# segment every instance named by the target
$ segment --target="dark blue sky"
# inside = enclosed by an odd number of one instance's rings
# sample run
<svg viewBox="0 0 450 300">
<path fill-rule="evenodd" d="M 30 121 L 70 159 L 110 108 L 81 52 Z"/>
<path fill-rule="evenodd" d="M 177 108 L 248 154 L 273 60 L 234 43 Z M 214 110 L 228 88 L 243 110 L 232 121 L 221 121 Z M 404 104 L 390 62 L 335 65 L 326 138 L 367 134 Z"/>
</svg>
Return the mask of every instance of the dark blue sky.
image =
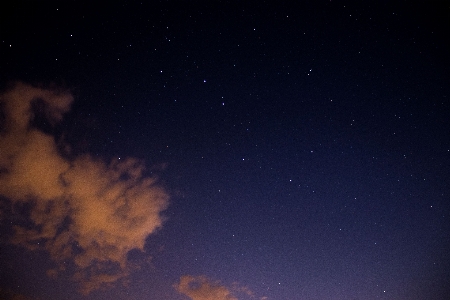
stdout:
<svg viewBox="0 0 450 300">
<path fill-rule="evenodd" d="M 0 8 L 0 81 L 1 85 L 0 188 L 1 211 L 0 295 L 9 300 L 18 294 L 33 299 L 273 299 L 445 299 L 449 291 L 450 145 L 449 6 L 444 4 L 363 1 L 307 1 L 303 4 L 278 1 L 153 1 L 147 4 L 134 1 L 101 4 L 75 1 L 34 3 L 23 2 Z M 74 100 L 58 107 L 66 89 Z M 26 114 L 18 114 L 13 103 L 26 103 Z M 112 190 L 124 193 L 116 198 L 107 196 Z M 146 186 L 145 178 L 157 178 L 156 182 Z M 126 198 L 126 207 L 113 206 Z M 26 126 L 16 125 L 16 115 Z"/>
</svg>

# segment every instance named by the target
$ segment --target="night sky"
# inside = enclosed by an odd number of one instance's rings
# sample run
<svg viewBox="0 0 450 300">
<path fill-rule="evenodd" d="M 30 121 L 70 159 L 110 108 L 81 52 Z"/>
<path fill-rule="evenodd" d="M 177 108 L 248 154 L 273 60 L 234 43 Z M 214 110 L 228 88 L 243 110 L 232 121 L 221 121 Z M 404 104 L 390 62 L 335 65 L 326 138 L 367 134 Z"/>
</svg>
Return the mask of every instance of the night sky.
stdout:
<svg viewBox="0 0 450 300">
<path fill-rule="evenodd" d="M 450 293 L 450 8 L 449 1 L 330 1 L 113 1 L 107 2 L 57 1 L 17 1 L 0 4 L 0 299 L 137 299 L 172 300 L 397 299 L 401 300 L 446 299 Z"/>
</svg>

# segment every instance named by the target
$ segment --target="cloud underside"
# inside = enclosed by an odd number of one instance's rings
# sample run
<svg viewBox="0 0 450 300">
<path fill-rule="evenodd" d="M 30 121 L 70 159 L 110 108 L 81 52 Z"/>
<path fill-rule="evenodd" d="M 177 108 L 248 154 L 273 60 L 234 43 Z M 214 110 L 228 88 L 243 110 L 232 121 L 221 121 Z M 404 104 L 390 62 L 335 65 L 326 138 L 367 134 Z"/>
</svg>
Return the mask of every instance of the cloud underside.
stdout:
<svg viewBox="0 0 450 300">
<path fill-rule="evenodd" d="M 0 108 L 3 116 L 0 120 L 0 194 L 11 202 L 12 207 L 23 206 L 29 207 L 27 225 L 15 225 L 12 242 L 30 250 L 45 249 L 57 264 L 58 268 L 48 271 L 48 275 L 56 275 L 63 270 L 67 261 L 71 261 L 75 267 L 73 279 L 80 283 L 81 291 L 86 294 L 95 289 L 112 284 L 128 275 L 130 268 L 127 262 L 127 253 L 132 249 L 143 250 L 146 237 L 162 226 L 161 212 L 167 208 L 168 196 L 165 190 L 158 185 L 155 179 L 143 176 L 144 166 L 142 162 L 133 158 L 118 160 L 106 163 L 87 154 L 70 160 L 62 155 L 54 137 L 34 126 L 33 122 L 37 118 L 35 104 L 39 102 L 43 110 L 39 113 L 51 127 L 62 120 L 64 113 L 69 111 L 73 98 L 69 93 L 33 87 L 22 83 L 16 83 L 8 91 L 0 95 Z"/>
<path fill-rule="evenodd" d="M 180 282 L 173 287 L 178 291 L 178 292 L 187 296 L 192 300 L 237 300 L 237 299 L 228 288 L 218 282 L 212 281 L 204 276 L 197 276 L 185 275 L 180 278 Z"/>
<path fill-rule="evenodd" d="M 201 275 L 199 276 L 185 275 L 181 277 L 179 282 L 173 286 L 176 290 L 179 293 L 186 296 L 192 300 L 228 300 L 251 299 L 267 300 L 269 298 L 265 297 L 257 298 L 255 294 L 246 286 L 242 286 L 236 282 L 232 283 L 230 287 L 226 286 L 219 281 L 212 280 L 205 276 Z"/>
</svg>

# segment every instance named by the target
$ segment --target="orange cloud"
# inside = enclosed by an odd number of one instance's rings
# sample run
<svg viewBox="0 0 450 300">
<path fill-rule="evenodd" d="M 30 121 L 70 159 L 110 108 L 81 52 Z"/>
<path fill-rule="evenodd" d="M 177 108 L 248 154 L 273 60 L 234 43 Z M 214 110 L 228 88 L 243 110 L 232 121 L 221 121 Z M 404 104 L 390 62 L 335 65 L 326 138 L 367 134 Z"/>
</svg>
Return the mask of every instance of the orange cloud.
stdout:
<svg viewBox="0 0 450 300">
<path fill-rule="evenodd" d="M 186 296 L 193 300 L 228 300 L 251 299 L 268 300 L 269 298 L 264 296 L 264 297 L 257 298 L 254 292 L 245 286 L 242 286 L 236 282 L 233 282 L 230 288 L 224 285 L 219 281 L 213 281 L 202 275 L 198 276 L 185 275 L 180 277 L 180 282 L 172 286 L 177 290 L 177 292 Z"/>
<path fill-rule="evenodd" d="M 178 292 L 187 296 L 193 300 L 236 300 L 239 299 L 232 295 L 232 292 L 227 288 L 216 281 L 212 281 L 204 276 L 195 276 L 185 275 L 180 278 L 180 282 L 173 287 L 178 291 Z"/>
<path fill-rule="evenodd" d="M 128 275 L 130 271 L 127 261 L 127 253 L 132 249 L 143 250 L 146 237 L 162 226 L 163 220 L 160 213 L 168 207 L 168 193 L 158 185 L 156 179 L 144 176 L 145 167 L 142 161 L 132 158 L 117 160 L 108 163 L 85 155 L 71 160 L 62 155 L 53 137 L 32 125 L 36 116 L 35 105 L 36 101 L 40 101 L 46 122 L 53 125 L 62 120 L 63 114 L 69 111 L 73 98 L 69 93 L 38 88 L 17 82 L 10 90 L 0 96 L 0 107 L 3 111 L 4 118 L 0 133 L 0 194 L 10 200 L 13 206 L 25 203 L 31 204 L 29 219 L 33 223 L 34 227 L 15 226 L 12 242 L 32 250 L 42 248 L 48 251 L 52 259 L 59 264 L 56 270 L 49 270 L 48 275 L 55 275 L 64 268 L 66 260 L 72 261 L 76 268 L 75 280 L 79 282 L 83 293 L 112 284 Z"/>
<path fill-rule="evenodd" d="M 35 299 L 28 297 L 22 294 L 18 293 L 15 292 L 10 289 L 5 289 L 0 287 L 0 299 L 19 300 L 38 300 L 37 298 Z"/>
</svg>

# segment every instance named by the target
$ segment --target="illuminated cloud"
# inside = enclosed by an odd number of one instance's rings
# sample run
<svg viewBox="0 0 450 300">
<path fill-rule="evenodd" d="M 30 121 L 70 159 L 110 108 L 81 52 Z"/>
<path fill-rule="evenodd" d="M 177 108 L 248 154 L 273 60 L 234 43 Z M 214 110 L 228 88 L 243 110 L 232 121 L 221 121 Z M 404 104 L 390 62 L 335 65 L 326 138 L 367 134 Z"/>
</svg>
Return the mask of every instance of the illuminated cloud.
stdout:
<svg viewBox="0 0 450 300">
<path fill-rule="evenodd" d="M 109 163 L 86 155 L 73 159 L 68 159 L 62 155 L 54 137 L 34 126 L 36 118 L 44 118 L 47 126 L 53 126 L 63 118 L 63 114 L 69 111 L 73 99 L 70 94 L 53 89 L 41 89 L 17 82 L 14 86 L 0 96 L 0 108 L 4 118 L 0 118 L 0 194 L 11 202 L 13 207 L 26 205 L 30 207 L 29 218 L 33 226 L 15 225 L 12 242 L 32 250 L 44 248 L 58 265 L 57 269 L 47 271 L 49 275 L 54 276 L 64 269 L 67 261 L 71 261 L 75 267 L 74 279 L 79 282 L 83 293 L 107 286 L 127 276 L 130 270 L 126 254 L 132 249 L 143 250 L 146 237 L 162 226 L 161 212 L 168 207 L 168 193 L 158 185 L 155 178 L 145 177 L 143 162 L 133 158 L 113 161 Z M 40 112 L 36 111 L 36 102 L 40 105 Z"/>
<path fill-rule="evenodd" d="M 28 297 L 19 293 L 17 293 L 13 291 L 10 289 L 4 289 L 0 287 L 0 299 L 19 300 L 32 300 L 34 299 L 29 297 Z M 33 300 L 38 300 L 39 299 L 35 299 Z"/>
<path fill-rule="evenodd" d="M 254 292 L 245 286 L 242 286 L 236 282 L 233 283 L 230 288 L 224 285 L 219 281 L 214 281 L 204 276 L 197 276 L 185 275 L 180 278 L 180 282 L 174 285 L 173 286 L 177 292 L 186 296 L 193 300 L 236 300 L 251 299 L 268 300 L 268 297 L 263 297 L 257 298 Z"/>
<path fill-rule="evenodd" d="M 178 292 L 187 296 L 192 300 L 236 300 L 239 299 L 232 295 L 232 293 L 229 289 L 222 285 L 218 282 L 212 281 L 204 276 L 195 276 L 185 275 L 180 278 L 180 283 L 174 286 L 174 287 Z"/>
</svg>

